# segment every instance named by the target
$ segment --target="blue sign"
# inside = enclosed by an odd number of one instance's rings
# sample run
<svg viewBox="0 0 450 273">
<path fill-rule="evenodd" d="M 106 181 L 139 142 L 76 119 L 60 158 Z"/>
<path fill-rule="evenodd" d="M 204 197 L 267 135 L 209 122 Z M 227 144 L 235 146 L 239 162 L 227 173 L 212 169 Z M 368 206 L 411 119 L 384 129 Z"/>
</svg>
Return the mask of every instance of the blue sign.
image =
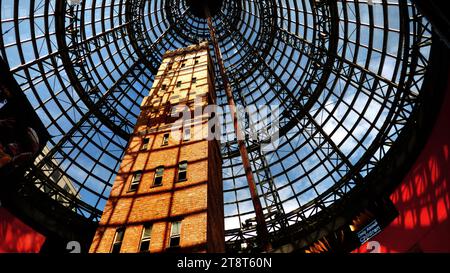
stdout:
<svg viewBox="0 0 450 273">
<path fill-rule="evenodd" d="M 361 244 L 365 243 L 366 242 L 381 232 L 381 228 L 376 220 L 375 220 L 357 232 L 357 235 Z"/>
</svg>

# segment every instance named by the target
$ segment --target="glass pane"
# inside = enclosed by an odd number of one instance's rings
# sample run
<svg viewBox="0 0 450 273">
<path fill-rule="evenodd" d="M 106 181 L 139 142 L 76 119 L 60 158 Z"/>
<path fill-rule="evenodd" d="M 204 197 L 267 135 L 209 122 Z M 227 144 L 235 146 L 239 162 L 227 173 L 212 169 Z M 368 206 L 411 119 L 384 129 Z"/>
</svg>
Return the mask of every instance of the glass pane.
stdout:
<svg viewBox="0 0 450 273">
<path fill-rule="evenodd" d="M 115 243 L 113 246 L 113 247 L 111 252 L 114 253 L 120 253 L 121 243 Z"/>
<path fill-rule="evenodd" d="M 124 231 L 125 230 L 121 229 L 117 231 L 116 236 L 115 242 L 118 243 L 118 242 L 122 242 L 124 233 Z"/>
<path fill-rule="evenodd" d="M 177 221 L 172 223 L 172 227 L 171 236 L 175 236 L 180 235 L 181 223 L 180 221 Z"/>
<path fill-rule="evenodd" d="M 187 174 L 186 176 L 187 172 L 185 171 L 181 171 L 183 172 L 179 172 L 179 175 L 178 180 L 181 181 L 186 180 L 187 178 Z"/>
<path fill-rule="evenodd" d="M 129 192 L 130 191 L 136 191 L 138 189 L 138 185 L 140 185 L 136 182 L 137 183 L 132 183 L 130 186 Z"/>
<path fill-rule="evenodd" d="M 162 176 L 163 175 L 164 167 L 158 167 L 156 170 L 156 176 Z"/>
<path fill-rule="evenodd" d="M 162 184 L 162 177 L 160 176 L 156 177 L 155 176 L 154 185 L 157 186 L 158 186 Z"/>
<path fill-rule="evenodd" d="M 172 237 L 170 240 L 170 247 L 174 247 L 179 246 L 180 242 L 180 237 Z"/>
<path fill-rule="evenodd" d="M 189 140 L 190 138 L 191 132 L 189 128 L 187 129 L 185 129 L 184 134 L 184 140 Z"/>
<path fill-rule="evenodd" d="M 179 167 L 180 171 L 186 171 L 187 167 L 187 161 L 183 161 L 179 163 Z"/>
<path fill-rule="evenodd" d="M 142 252 L 149 251 L 150 244 L 150 240 L 145 240 L 141 242 L 139 251 Z"/>
<path fill-rule="evenodd" d="M 132 179 L 136 182 L 140 181 L 141 180 L 142 172 L 136 172 L 134 176 L 134 179 Z"/>
<path fill-rule="evenodd" d="M 149 238 L 151 237 L 152 225 L 148 225 L 144 226 L 142 238 Z"/>
</svg>

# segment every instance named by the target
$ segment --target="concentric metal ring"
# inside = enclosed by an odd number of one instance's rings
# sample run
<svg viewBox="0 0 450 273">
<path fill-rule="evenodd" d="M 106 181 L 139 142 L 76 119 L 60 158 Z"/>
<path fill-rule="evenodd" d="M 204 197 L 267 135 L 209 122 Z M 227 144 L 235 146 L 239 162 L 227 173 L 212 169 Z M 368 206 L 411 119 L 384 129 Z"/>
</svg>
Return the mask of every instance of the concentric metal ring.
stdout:
<svg viewBox="0 0 450 273">
<path fill-rule="evenodd" d="M 270 232 L 275 233 L 290 230 L 320 214 L 333 218 L 333 204 L 345 198 L 356 188 L 365 184 L 368 176 L 377 171 L 389 151 L 399 146 L 398 141 L 410 123 L 415 123 L 423 101 L 423 86 L 432 50 L 432 30 L 429 24 L 410 2 L 281 0 L 236 1 L 224 0 L 221 10 L 213 17 L 228 74 L 232 80 L 235 101 L 241 105 L 279 105 L 281 114 L 278 149 L 261 155 L 257 141 L 247 143 L 265 212 L 269 214 L 276 209 L 280 213 L 268 221 Z M 12 73 L 51 135 L 48 147 L 27 175 L 29 180 L 56 200 L 90 219 L 98 220 L 108 196 L 131 131 L 139 113 L 139 104 L 150 88 L 164 52 L 209 38 L 205 20 L 191 14 L 183 0 L 150 1 L 132 0 L 86 0 L 77 5 L 67 1 L 45 0 L 24 1 L 2 0 L 0 8 L 0 57 L 8 63 Z M 246 221 L 255 217 L 231 126 L 224 126 L 222 143 L 225 213 L 227 240 L 231 241 L 254 236 L 254 228 L 241 229 Z M 217 101 L 223 107 L 227 102 L 219 77 L 216 72 Z M 71 181 L 74 189 L 65 189 L 58 183 L 62 177 Z"/>
</svg>

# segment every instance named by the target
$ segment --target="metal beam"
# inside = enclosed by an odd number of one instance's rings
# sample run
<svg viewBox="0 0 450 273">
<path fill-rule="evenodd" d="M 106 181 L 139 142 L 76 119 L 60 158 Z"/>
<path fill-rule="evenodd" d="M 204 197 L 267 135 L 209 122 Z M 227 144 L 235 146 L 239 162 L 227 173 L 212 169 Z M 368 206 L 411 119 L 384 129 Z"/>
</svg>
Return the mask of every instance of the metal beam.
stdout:
<svg viewBox="0 0 450 273">
<path fill-rule="evenodd" d="M 228 80 L 219 46 L 215 35 L 215 31 L 209 10 L 206 6 L 205 10 L 211 38 L 220 72 L 227 97 L 236 136 L 247 180 L 251 195 L 252 201 L 255 211 L 257 227 L 256 228 L 259 241 L 264 251 L 269 251 L 272 249 L 265 219 L 254 179 L 247 150 L 245 144 L 243 135 L 238 122 L 236 107 L 233 97 L 231 86 Z"/>
</svg>

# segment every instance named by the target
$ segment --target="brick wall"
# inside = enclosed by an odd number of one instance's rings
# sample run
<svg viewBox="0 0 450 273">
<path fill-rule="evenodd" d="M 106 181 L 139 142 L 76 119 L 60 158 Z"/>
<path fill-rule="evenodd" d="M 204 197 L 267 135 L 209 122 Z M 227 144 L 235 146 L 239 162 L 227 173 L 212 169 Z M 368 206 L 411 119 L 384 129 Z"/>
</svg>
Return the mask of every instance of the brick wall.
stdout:
<svg viewBox="0 0 450 273">
<path fill-rule="evenodd" d="M 126 227 L 120 252 L 138 252 L 144 223 L 152 223 L 150 252 L 176 251 L 183 252 L 224 252 L 223 200 L 220 150 L 216 141 L 208 141 L 204 137 L 207 132 L 207 121 L 205 117 L 196 120 L 188 119 L 183 122 L 197 124 L 198 130 L 191 129 L 191 140 L 183 141 L 183 128 L 174 131 L 171 126 L 176 119 L 170 116 L 171 108 L 167 106 L 169 101 L 171 107 L 185 102 L 192 113 L 196 107 L 203 108 L 214 99 L 211 75 L 208 74 L 209 57 L 207 45 L 199 48 L 193 48 L 167 53 L 161 66 L 149 95 L 142 103 L 142 111 L 122 162 L 91 247 L 90 252 L 110 252 L 117 228 Z M 168 249 L 170 237 L 171 221 L 182 221 L 180 247 L 175 249 Z M 188 163 L 186 181 L 178 182 L 178 164 L 186 159 Z M 157 166 L 164 166 L 162 186 L 153 185 Z M 130 191 L 133 174 L 137 171 L 142 171 L 142 177 L 136 191 Z M 168 145 L 162 147 L 163 135 L 170 133 Z M 149 138 L 147 149 L 142 150 L 143 138 Z M 166 69 L 167 65 L 172 65 L 172 70 Z M 161 90 L 162 84 L 166 85 L 165 90 Z M 182 81 L 181 86 L 177 86 L 178 81 Z M 192 83 L 194 76 L 198 81 Z"/>
</svg>

